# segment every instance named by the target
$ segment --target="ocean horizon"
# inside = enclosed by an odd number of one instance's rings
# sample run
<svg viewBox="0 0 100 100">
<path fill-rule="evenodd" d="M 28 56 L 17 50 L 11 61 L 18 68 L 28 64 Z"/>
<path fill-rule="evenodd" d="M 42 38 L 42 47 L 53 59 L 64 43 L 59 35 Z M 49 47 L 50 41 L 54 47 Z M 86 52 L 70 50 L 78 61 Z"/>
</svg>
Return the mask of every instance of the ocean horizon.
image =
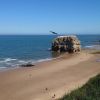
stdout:
<svg viewBox="0 0 100 100">
<path fill-rule="evenodd" d="M 15 67 L 25 63 L 31 62 L 32 63 L 41 62 L 47 60 L 49 60 L 55 58 L 55 54 L 54 56 L 53 54 L 50 50 L 52 41 L 57 35 L 0 35 L 0 69 L 11 68 L 15 68 Z M 100 34 L 80 34 L 82 35 L 77 35 L 77 36 L 81 42 L 82 48 L 87 48 L 92 49 L 90 48 L 100 49 L 100 43 L 97 41 L 100 41 Z"/>
</svg>

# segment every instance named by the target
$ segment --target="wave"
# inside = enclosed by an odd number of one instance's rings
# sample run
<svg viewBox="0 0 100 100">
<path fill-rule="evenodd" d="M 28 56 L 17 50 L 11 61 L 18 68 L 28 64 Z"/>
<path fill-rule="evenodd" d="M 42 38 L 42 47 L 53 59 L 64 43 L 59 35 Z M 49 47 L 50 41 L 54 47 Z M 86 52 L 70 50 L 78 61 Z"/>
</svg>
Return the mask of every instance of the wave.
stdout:
<svg viewBox="0 0 100 100">
<path fill-rule="evenodd" d="M 36 62 L 40 62 L 52 60 L 52 58 L 47 58 L 45 59 L 41 59 L 36 61 Z"/>
<path fill-rule="evenodd" d="M 4 69 L 8 67 L 0 67 L 0 69 Z"/>
<path fill-rule="evenodd" d="M 0 59 L 1 60 L 0 63 L 0 70 L 5 69 L 12 68 L 16 68 L 23 64 L 32 63 L 34 64 L 40 62 L 52 60 L 52 58 L 41 59 L 35 60 L 24 60 L 20 59 L 8 58 L 2 58 L 4 59 Z"/>
<path fill-rule="evenodd" d="M 16 59 L 9 58 L 5 58 L 1 60 L 0 63 L 13 61 L 18 60 Z"/>
<path fill-rule="evenodd" d="M 5 61 L 7 62 L 16 60 L 18 59 L 6 58 Z"/>
<path fill-rule="evenodd" d="M 100 50 L 100 45 L 88 45 L 84 47 L 90 49 L 95 49 Z"/>
</svg>

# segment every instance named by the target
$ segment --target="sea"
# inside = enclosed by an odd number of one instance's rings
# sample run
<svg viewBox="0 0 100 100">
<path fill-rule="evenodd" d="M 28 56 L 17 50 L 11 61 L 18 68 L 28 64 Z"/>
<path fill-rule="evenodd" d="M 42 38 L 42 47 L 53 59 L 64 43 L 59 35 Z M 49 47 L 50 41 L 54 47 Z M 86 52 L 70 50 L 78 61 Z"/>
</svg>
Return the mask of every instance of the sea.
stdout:
<svg viewBox="0 0 100 100">
<path fill-rule="evenodd" d="M 56 35 L 0 35 L 0 70 L 4 69 L 15 68 L 22 64 L 29 63 L 35 63 L 44 61 L 53 59 L 54 57 L 55 59 L 55 55 L 50 51 L 52 40 L 56 37 L 58 36 Z M 99 49 L 100 51 L 100 34 L 85 35 L 85 34 L 83 35 L 77 35 L 77 36 L 81 42 L 82 47 L 83 49 L 86 48 L 90 49 L 94 48 L 95 49 Z"/>
</svg>

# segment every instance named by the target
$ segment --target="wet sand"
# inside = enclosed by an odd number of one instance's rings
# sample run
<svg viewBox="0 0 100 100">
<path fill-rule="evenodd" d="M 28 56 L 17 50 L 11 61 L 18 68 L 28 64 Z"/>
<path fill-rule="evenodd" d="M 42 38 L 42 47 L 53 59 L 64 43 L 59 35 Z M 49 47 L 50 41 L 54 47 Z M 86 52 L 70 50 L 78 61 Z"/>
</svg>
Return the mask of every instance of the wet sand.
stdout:
<svg viewBox="0 0 100 100">
<path fill-rule="evenodd" d="M 100 62 L 98 62 L 98 59 L 100 59 L 100 55 L 93 55 L 88 53 L 82 52 L 77 54 L 69 56 L 68 55 L 64 55 L 61 57 L 53 60 L 40 63 L 36 64 L 34 67 L 26 68 L 19 68 L 6 71 L 0 72 L 0 100 L 55 100 L 55 99 L 60 97 L 74 89 L 82 85 L 87 82 L 89 78 L 94 76 L 99 73 L 100 73 Z"/>
</svg>

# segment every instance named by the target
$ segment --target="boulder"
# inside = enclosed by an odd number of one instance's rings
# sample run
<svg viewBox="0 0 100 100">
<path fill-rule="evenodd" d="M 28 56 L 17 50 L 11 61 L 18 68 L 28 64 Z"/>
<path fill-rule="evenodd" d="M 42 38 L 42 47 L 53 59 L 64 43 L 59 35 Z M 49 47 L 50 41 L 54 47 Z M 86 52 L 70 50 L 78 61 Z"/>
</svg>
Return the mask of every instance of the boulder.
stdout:
<svg viewBox="0 0 100 100">
<path fill-rule="evenodd" d="M 59 36 L 55 38 L 52 42 L 52 48 L 51 46 L 52 50 L 52 51 L 63 52 L 70 52 L 68 53 L 72 52 L 72 53 L 81 51 L 81 45 L 79 39 L 75 36 L 71 35 L 73 36 Z"/>
<path fill-rule="evenodd" d="M 25 64 L 19 65 L 22 67 L 31 67 L 36 66 L 31 63 L 27 63 Z"/>
</svg>

